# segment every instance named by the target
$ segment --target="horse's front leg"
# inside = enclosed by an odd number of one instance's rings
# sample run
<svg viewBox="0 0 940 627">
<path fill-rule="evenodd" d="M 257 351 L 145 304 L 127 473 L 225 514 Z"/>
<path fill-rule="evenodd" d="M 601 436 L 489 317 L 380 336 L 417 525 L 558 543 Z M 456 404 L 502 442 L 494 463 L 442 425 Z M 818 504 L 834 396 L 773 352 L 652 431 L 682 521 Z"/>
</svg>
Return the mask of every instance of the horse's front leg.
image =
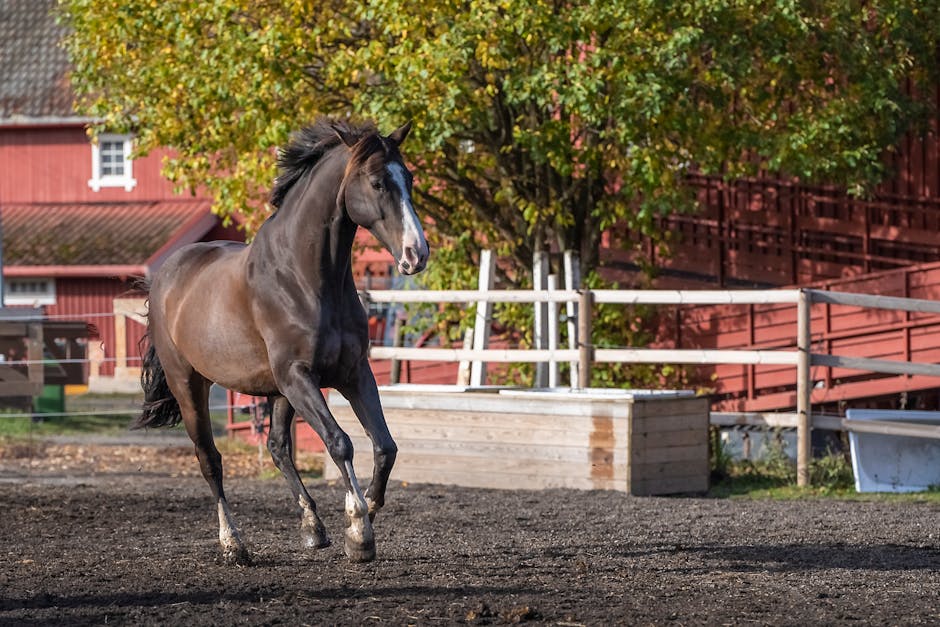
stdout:
<svg viewBox="0 0 940 627">
<path fill-rule="evenodd" d="M 281 391 L 291 404 L 309 423 L 321 438 L 334 462 L 342 474 L 347 492 L 345 502 L 346 525 L 344 551 L 351 561 L 372 561 L 375 557 L 374 537 L 367 503 L 356 478 L 352 463 L 353 449 L 350 439 L 342 430 L 328 409 L 327 404 L 319 387 L 319 381 L 312 373 L 309 367 L 301 362 L 293 362 L 277 375 L 278 384 Z"/>
<path fill-rule="evenodd" d="M 295 501 L 301 509 L 301 534 L 305 548 L 325 548 L 331 544 L 322 521 L 318 515 L 316 505 L 306 489 L 298 473 L 292 456 L 293 444 L 291 436 L 291 426 L 295 411 L 284 396 L 268 397 L 272 407 L 271 424 L 267 445 L 275 464 L 285 477 Z"/>
<path fill-rule="evenodd" d="M 355 381 L 339 390 L 350 403 L 353 410 L 373 444 L 374 466 L 372 481 L 366 491 L 365 496 L 369 511 L 370 520 L 374 520 L 375 514 L 385 504 L 385 495 L 390 474 L 396 459 L 398 449 L 388 429 L 382 408 L 374 376 L 367 360 L 363 360 L 360 364 Z"/>
</svg>

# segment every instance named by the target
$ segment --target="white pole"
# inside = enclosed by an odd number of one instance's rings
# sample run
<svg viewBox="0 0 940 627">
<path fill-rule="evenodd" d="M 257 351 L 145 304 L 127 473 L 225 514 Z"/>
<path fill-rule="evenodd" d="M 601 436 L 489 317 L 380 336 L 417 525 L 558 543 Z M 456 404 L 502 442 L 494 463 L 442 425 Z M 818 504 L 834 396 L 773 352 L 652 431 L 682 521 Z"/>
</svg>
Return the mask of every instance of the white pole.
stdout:
<svg viewBox="0 0 940 627">
<path fill-rule="evenodd" d="M 558 303 L 547 303 L 548 311 L 548 319 L 547 323 L 548 331 L 548 350 L 553 351 L 558 349 L 559 330 L 558 319 Z M 556 360 L 552 359 L 548 362 L 548 388 L 556 388 L 559 384 L 559 365 Z M 548 292 L 555 292 L 558 288 L 558 276 L 551 273 L 548 277 Z"/>
<path fill-rule="evenodd" d="M 535 304 L 534 319 L 534 346 L 536 350 L 547 349 L 548 326 L 547 322 L 548 312 L 547 302 L 538 300 Z M 538 292 L 547 292 L 549 265 L 549 257 L 547 252 L 536 252 L 533 258 L 533 289 Z M 536 363 L 534 387 L 539 388 L 545 388 L 548 384 L 548 369 L 545 363 Z"/>
<path fill-rule="evenodd" d="M 575 291 L 580 289 L 580 272 L 579 259 L 574 251 L 569 250 L 564 252 L 564 288 L 569 291 Z M 569 300 L 566 304 L 566 309 L 568 340 L 568 347 L 573 350 L 578 349 L 577 303 L 573 300 Z M 570 388 L 577 388 L 579 383 L 578 366 L 578 361 L 570 361 L 569 365 L 570 371 Z"/>
<path fill-rule="evenodd" d="M 490 301 L 477 301 L 472 340 L 472 348 L 476 350 L 487 349 L 489 341 L 493 306 Z M 481 293 L 491 291 L 495 283 L 495 266 L 492 250 L 482 250 L 480 254 L 480 268 L 478 282 L 478 289 Z M 473 360 L 470 367 L 470 385 L 476 387 L 485 385 L 486 377 L 486 362 L 479 360 Z"/>
</svg>

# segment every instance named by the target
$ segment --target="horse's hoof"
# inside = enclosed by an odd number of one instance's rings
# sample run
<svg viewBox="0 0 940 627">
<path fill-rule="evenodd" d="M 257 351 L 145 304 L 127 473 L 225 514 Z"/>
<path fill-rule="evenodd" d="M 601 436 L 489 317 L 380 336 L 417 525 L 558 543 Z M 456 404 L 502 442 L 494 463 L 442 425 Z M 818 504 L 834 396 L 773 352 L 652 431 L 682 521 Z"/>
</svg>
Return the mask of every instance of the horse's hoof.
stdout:
<svg viewBox="0 0 940 627">
<path fill-rule="evenodd" d="M 229 547 L 222 550 L 222 559 L 225 564 L 235 566 L 252 566 L 252 557 L 246 548 L 242 547 Z"/>
<path fill-rule="evenodd" d="M 344 551 L 348 559 L 354 563 L 361 563 L 373 561 L 376 556 L 375 546 L 374 542 L 363 544 L 355 544 L 351 543 L 347 540 L 344 544 Z"/>
<path fill-rule="evenodd" d="M 314 529 L 315 530 L 303 529 L 301 533 L 304 547 L 308 549 L 320 549 L 329 547 L 332 543 L 324 528 Z"/>
</svg>

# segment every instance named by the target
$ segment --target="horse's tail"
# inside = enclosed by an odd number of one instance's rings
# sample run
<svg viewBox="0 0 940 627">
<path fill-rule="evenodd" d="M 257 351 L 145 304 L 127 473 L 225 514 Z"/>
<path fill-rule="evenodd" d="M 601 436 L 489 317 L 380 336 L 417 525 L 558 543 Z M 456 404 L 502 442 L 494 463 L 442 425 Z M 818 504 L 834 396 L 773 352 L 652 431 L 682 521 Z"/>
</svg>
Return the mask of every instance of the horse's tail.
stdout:
<svg viewBox="0 0 940 627">
<path fill-rule="evenodd" d="M 130 429 L 138 429 L 148 427 L 155 427 L 174 426 L 180 423 L 182 416 L 178 402 L 172 394 L 167 383 L 164 370 L 152 342 L 147 350 L 142 362 L 141 385 L 144 391 L 144 400 L 141 413 L 131 425 Z"/>
<path fill-rule="evenodd" d="M 174 426 L 180 423 L 182 419 L 180 408 L 167 383 L 165 373 L 154 346 L 151 340 L 145 353 L 141 350 L 142 355 L 141 386 L 144 392 L 144 400 L 141 413 L 130 425 L 130 429 L 138 429 L 148 427 L 155 427 Z M 149 294 L 151 285 L 149 279 L 142 278 L 135 283 L 136 289 Z M 150 338 L 149 327 L 148 334 L 141 338 L 139 348 Z M 148 328 L 151 323 L 148 313 Z"/>
</svg>

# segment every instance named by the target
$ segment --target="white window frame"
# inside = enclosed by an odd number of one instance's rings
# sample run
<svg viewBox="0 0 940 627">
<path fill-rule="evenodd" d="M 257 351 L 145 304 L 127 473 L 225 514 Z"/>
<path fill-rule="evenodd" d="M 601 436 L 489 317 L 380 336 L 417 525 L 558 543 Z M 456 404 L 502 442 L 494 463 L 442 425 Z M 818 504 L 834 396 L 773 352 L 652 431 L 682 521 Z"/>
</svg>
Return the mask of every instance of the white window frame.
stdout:
<svg viewBox="0 0 940 627">
<path fill-rule="evenodd" d="M 133 162 L 131 158 L 132 150 L 132 135 L 102 134 L 92 143 L 92 177 L 88 182 L 89 187 L 96 192 L 104 188 L 122 187 L 129 192 L 136 186 L 137 182 L 133 177 Z M 100 148 L 101 142 L 108 142 L 123 143 L 123 159 L 124 173 L 120 175 L 101 175 L 101 153 Z"/>
<path fill-rule="evenodd" d="M 4 278 L 4 293 L 3 298 L 5 306 L 29 306 L 56 305 L 56 282 L 55 278 L 33 277 Z M 19 290 L 17 286 L 22 286 Z M 30 289 L 25 289 L 28 285 Z"/>
</svg>

